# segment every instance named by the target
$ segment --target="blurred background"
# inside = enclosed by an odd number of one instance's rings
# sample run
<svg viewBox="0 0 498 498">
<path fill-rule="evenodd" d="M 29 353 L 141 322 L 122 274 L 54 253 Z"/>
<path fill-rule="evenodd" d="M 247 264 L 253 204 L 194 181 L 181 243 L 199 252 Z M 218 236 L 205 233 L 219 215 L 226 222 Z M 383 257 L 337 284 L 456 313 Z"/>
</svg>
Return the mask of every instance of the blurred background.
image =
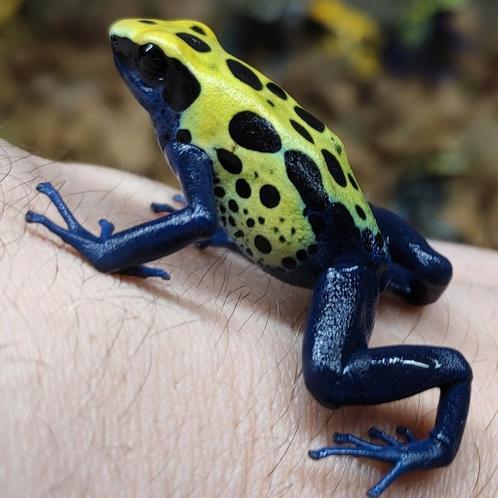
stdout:
<svg viewBox="0 0 498 498">
<path fill-rule="evenodd" d="M 0 136 L 27 150 L 51 159 L 89 162 L 123 169 L 175 184 L 157 145 L 148 117 L 126 89 L 114 68 L 105 30 L 114 19 L 126 17 L 192 18 L 204 21 L 214 29 L 227 50 L 244 59 L 280 83 L 300 102 L 329 125 L 343 140 L 355 173 L 370 200 L 399 212 L 427 236 L 498 249 L 498 1 L 447 0 L 208 0 L 0 0 Z"/>
</svg>

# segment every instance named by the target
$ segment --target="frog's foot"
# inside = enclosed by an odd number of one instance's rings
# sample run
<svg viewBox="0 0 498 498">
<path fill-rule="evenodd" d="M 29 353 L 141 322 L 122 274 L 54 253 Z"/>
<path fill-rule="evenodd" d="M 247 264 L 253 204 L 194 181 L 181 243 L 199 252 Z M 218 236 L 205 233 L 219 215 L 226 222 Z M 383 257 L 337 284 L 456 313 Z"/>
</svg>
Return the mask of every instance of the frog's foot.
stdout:
<svg viewBox="0 0 498 498">
<path fill-rule="evenodd" d="M 227 234 L 224 229 L 220 226 L 210 238 L 196 241 L 195 246 L 200 249 L 204 249 L 210 246 L 215 247 L 225 247 L 234 250 L 238 250 L 237 245 L 233 241 Z"/>
<path fill-rule="evenodd" d="M 62 228 L 43 215 L 29 210 L 24 217 L 28 223 L 38 223 L 43 225 L 61 238 L 75 247 L 73 243 L 81 243 L 85 240 L 89 243 L 96 243 L 102 238 L 111 234 L 114 229 L 114 225 L 106 220 L 100 220 L 99 223 L 101 227 L 101 237 L 97 237 L 82 227 L 65 203 L 57 190 L 48 181 L 37 185 L 36 189 L 49 198 L 57 209 L 69 228 L 67 229 Z"/>
<path fill-rule="evenodd" d="M 131 267 L 119 271 L 119 273 L 132 276 L 144 278 L 153 277 L 157 277 L 161 278 L 165 280 L 170 280 L 170 274 L 164 270 L 156 268 L 149 267 L 142 265 L 139 265 Z"/>
<path fill-rule="evenodd" d="M 80 225 L 58 192 L 51 183 L 45 182 L 37 185 L 37 190 L 48 197 L 52 202 L 59 212 L 67 225 L 67 229 L 60 226 L 49 219 L 44 215 L 31 211 L 26 212 L 25 218 L 28 223 L 37 223 L 44 226 L 74 248 L 83 256 L 87 259 L 100 271 L 107 272 L 116 270 L 109 270 L 109 264 L 113 263 L 105 260 L 102 256 L 106 244 L 112 236 L 114 229 L 114 225 L 107 220 L 103 219 L 99 220 L 101 231 L 99 236 L 94 235 Z M 170 278 L 169 274 L 163 270 L 139 265 L 117 270 L 123 274 L 138 276 L 143 278 L 153 276 L 168 279 Z"/>
<path fill-rule="evenodd" d="M 151 203 L 151 210 L 155 213 L 172 213 L 178 211 L 186 206 L 186 202 L 184 197 L 180 194 L 176 194 L 171 198 L 177 203 L 181 205 L 181 208 L 176 208 L 170 204 L 166 203 L 157 203 L 155 202 Z"/>
<path fill-rule="evenodd" d="M 381 441 L 386 444 L 380 445 L 367 441 L 351 434 L 334 433 L 334 441 L 337 445 L 350 444 L 350 447 L 332 446 L 309 451 L 309 456 L 316 460 L 332 455 L 346 455 L 365 458 L 369 458 L 380 461 L 394 463 L 393 468 L 374 486 L 368 492 L 368 496 L 377 497 L 391 484 L 399 477 L 407 472 L 414 470 L 435 468 L 447 464 L 452 458 L 448 449 L 444 443 L 435 437 L 430 437 L 426 439 L 416 440 L 411 431 L 405 427 L 397 427 L 396 432 L 406 440 L 404 442 L 372 426 L 369 431 L 370 437 Z"/>
</svg>

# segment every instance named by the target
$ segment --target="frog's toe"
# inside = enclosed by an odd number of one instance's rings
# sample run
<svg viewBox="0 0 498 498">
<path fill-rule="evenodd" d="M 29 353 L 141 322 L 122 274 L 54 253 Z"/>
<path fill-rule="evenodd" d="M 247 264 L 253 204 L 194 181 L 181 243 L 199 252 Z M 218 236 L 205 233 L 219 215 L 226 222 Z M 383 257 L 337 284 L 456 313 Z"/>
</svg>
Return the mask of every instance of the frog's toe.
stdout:
<svg viewBox="0 0 498 498">
<path fill-rule="evenodd" d="M 38 184 L 37 183 L 36 189 L 38 192 L 43 193 L 47 195 L 51 195 L 53 192 L 57 192 L 53 186 L 50 182 L 42 182 Z"/>
<path fill-rule="evenodd" d="M 175 202 L 181 205 L 181 208 L 177 208 L 168 203 L 161 203 L 151 202 L 151 210 L 155 213 L 173 213 L 184 207 L 185 207 L 186 203 L 185 198 L 180 194 L 175 194 L 172 198 Z"/>
<path fill-rule="evenodd" d="M 114 231 L 115 227 L 114 224 L 105 219 L 100 219 L 99 222 L 100 228 L 101 226 L 101 231 L 100 238 L 104 240 L 111 236 Z"/>
<path fill-rule="evenodd" d="M 52 203 L 56 208 L 68 226 L 70 230 L 74 231 L 82 228 L 77 220 L 62 198 L 58 190 L 49 182 L 41 182 L 36 187 L 37 191 L 45 195 L 50 199 Z M 29 222 L 28 218 L 25 219 Z"/>
<path fill-rule="evenodd" d="M 307 453 L 312 459 L 317 460 L 334 455 L 345 455 L 370 458 L 376 458 L 378 453 L 383 447 L 362 439 L 352 434 L 334 433 L 334 440 L 338 445 L 347 444 L 353 445 L 349 447 L 337 446 L 324 447 L 316 450 L 311 450 Z"/>
<path fill-rule="evenodd" d="M 119 273 L 132 276 L 144 278 L 153 277 L 158 277 L 164 280 L 170 280 L 170 275 L 167 271 L 157 268 L 150 267 L 142 265 L 138 265 L 136 266 L 130 267 L 119 271 Z"/>
<path fill-rule="evenodd" d="M 402 442 L 390 435 L 383 431 L 382 431 L 375 427 L 370 427 L 368 433 L 371 439 L 377 439 L 384 442 L 388 445 L 393 446 L 398 446 L 402 444 Z"/>
<path fill-rule="evenodd" d="M 48 221 L 49 221 L 45 216 L 30 210 L 25 213 L 25 221 L 28 223 L 35 223 L 44 224 Z"/>
<path fill-rule="evenodd" d="M 44 215 L 32 211 L 28 211 L 25 215 L 26 222 L 31 223 L 35 223 L 40 224 L 44 226 L 49 230 L 67 242 L 70 243 L 71 234 L 77 231 L 77 229 L 71 230 L 66 229 L 58 225 L 52 221 Z"/>
<path fill-rule="evenodd" d="M 352 434 L 348 433 L 334 433 L 334 442 L 338 444 L 342 444 L 349 443 L 354 445 L 359 448 L 374 449 L 379 448 L 379 445 L 373 444 L 373 443 L 360 438 Z"/>
<path fill-rule="evenodd" d="M 176 194 L 172 197 L 174 201 L 184 206 L 186 205 L 186 202 L 185 197 L 181 194 Z"/>
<path fill-rule="evenodd" d="M 407 442 L 412 442 L 416 440 L 415 436 L 414 435 L 411 430 L 404 426 L 400 426 L 396 427 L 396 433 L 401 436 L 405 438 Z"/>
<path fill-rule="evenodd" d="M 155 213 L 172 213 L 178 210 L 176 208 L 169 204 L 165 203 L 160 203 L 152 202 L 150 206 L 152 211 Z"/>
</svg>

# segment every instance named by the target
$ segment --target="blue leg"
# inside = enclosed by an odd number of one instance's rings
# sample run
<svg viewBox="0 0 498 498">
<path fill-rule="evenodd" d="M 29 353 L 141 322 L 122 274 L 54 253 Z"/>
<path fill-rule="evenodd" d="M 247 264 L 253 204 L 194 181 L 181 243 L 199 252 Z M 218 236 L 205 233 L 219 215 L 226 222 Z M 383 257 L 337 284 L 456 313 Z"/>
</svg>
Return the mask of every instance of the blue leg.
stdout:
<svg viewBox="0 0 498 498">
<path fill-rule="evenodd" d="M 228 235 L 222 226 L 218 226 L 214 234 L 210 238 L 196 241 L 196 247 L 203 250 L 209 247 L 225 247 L 238 252 L 238 247 Z M 160 203 L 152 202 L 151 207 L 152 211 L 156 213 L 172 213 L 178 211 L 178 209 L 167 203 Z M 179 194 L 173 195 L 173 200 L 178 203 L 184 205 L 186 204 L 184 197 Z"/>
<path fill-rule="evenodd" d="M 379 227 L 387 243 L 392 259 L 389 269 L 390 285 L 391 290 L 402 297 L 408 302 L 418 305 L 428 304 L 437 300 L 450 282 L 452 275 L 452 268 L 449 261 L 430 247 L 426 240 L 412 228 L 399 216 L 385 209 L 371 206 Z"/>
<path fill-rule="evenodd" d="M 334 439 L 336 445 L 308 452 L 311 458 L 319 459 L 332 455 L 346 455 L 373 459 L 394 464 L 391 469 L 368 493 L 371 497 L 379 496 L 392 482 L 405 473 L 414 470 L 429 469 L 449 464 L 456 454 L 461 440 L 467 416 L 470 397 L 471 369 L 459 352 L 445 348 L 418 346 L 397 346 L 368 348 L 367 341 L 374 323 L 374 312 L 378 298 L 377 275 L 367 267 L 342 265 L 328 270 L 320 277 L 314 291 L 310 315 L 303 343 L 303 372 L 307 388 L 321 404 L 327 407 L 380 404 L 407 397 L 438 386 L 441 392 L 434 428 L 426 438 L 417 440 L 408 429 L 400 427 L 397 431 L 404 442 L 375 428 L 370 429 L 370 437 L 381 441 L 380 445 L 349 434 L 335 434 Z"/>
<path fill-rule="evenodd" d="M 187 200 L 187 206 L 169 215 L 114 234 L 114 226 L 106 220 L 100 220 L 101 236 L 95 236 L 81 226 L 52 185 L 48 183 L 40 184 L 37 189 L 49 197 L 67 224 L 67 229 L 56 224 L 43 215 L 29 211 L 26 215 L 26 220 L 31 223 L 38 223 L 43 225 L 77 250 L 99 270 L 105 272 L 118 272 L 141 277 L 158 276 L 165 279 L 169 279 L 169 274 L 165 271 L 143 266 L 144 263 L 172 253 L 199 239 L 210 236 L 215 230 L 217 226 L 215 202 L 212 193 L 212 172 L 210 158 L 199 149 L 181 144 L 172 144 L 168 150 L 170 161 L 177 161 L 180 178 Z"/>
</svg>

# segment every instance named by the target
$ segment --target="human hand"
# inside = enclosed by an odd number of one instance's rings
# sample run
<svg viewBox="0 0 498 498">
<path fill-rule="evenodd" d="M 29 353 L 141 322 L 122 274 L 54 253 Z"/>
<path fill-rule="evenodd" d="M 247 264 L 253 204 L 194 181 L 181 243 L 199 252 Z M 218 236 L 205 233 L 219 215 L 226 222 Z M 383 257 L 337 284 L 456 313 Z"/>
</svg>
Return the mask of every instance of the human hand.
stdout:
<svg viewBox="0 0 498 498">
<path fill-rule="evenodd" d="M 310 292 L 281 283 L 234 253 L 219 249 L 196 250 L 193 246 L 154 263 L 172 273 L 171 282 L 100 274 L 68 247 L 42 227 L 26 225 L 23 214 L 30 208 L 59 220 L 49 201 L 34 190 L 39 181 L 50 181 L 59 188 L 83 225 L 98 234 L 98 218 L 109 218 L 118 230 L 152 218 L 150 202 L 169 202 L 174 191 L 169 187 L 122 172 L 94 166 L 58 163 L 41 159 L 0 142 L 1 216 L 0 227 L 1 282 L 0 351 L 1 482 L 2 496 L 211 496 L 361 497 L 385 472 L 385 465 L 348 458 L 331 457 L 316 463 L 307 457 L 307 450 L 331 443 L 333 431 L 366 434 L 371 424 L 390 431 L 397 425 L 406 425 L 423 437 L 432 426 L 439 394 L 434 390 L 393 403 L 372 407 L 349 407 L 334 411 L 320 407 L 306 390 L 301 377 L 300 343 Z M 495 496 L 498 483 L 496 448 L 498 429 L 497 333 L 498 327 L 498 254 L 488 251 L 438 242 L 433 245 L 453 262 L 454 280 L 438 302 L 425 308 L 410 307 L 393 298 L 382 299 L 371 345 L 405 343 L 446 345 L 461 350 L 472 365 L 474 373 L 473 392 L 467 428 L 459 453 L 450 467 L 402 477 L 383 496 Z"/>
</svg>

